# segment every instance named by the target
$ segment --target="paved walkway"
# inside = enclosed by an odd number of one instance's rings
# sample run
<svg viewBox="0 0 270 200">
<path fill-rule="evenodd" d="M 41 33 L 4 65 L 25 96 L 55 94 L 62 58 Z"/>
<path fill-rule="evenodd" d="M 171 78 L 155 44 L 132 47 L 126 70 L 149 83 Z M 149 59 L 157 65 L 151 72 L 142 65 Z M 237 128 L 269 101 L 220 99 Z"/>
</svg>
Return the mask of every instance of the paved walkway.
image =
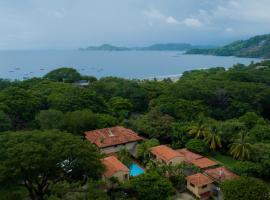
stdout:
<svg viewBox="0 0 270 200">
<path fill-rule="evenodd" d="M 186 192 L 182 193 L 178 193 L 176 199 L 174 200 L 196 200 L 192 195 Z"/>
</svg>

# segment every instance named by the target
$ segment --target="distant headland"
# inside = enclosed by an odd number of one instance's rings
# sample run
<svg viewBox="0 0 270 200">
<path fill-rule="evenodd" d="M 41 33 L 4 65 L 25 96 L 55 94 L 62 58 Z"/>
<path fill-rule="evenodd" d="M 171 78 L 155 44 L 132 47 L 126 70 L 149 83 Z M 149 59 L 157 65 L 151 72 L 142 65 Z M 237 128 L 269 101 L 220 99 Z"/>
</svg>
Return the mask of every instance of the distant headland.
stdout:
<svg viewBox="0 0 270 200">
<path fill-rule="evenodd" d="M 136 51 L 185 51 L 196 48 L 200 49 L 205 48 L 211 48 L 211 46 L 198 46 L 200 45 L 194 46 L 193 45 L 186 43 L 157 43 L 159 44 L 154 44 L 149 46 L 141 47 L 124 47 L 116 46 L 109 44 L 105 44 L 98 46 L 91 46 L 84 48 L 79 48 L 80 51 L 133 51 L 131 50 Z"/>
</svg>

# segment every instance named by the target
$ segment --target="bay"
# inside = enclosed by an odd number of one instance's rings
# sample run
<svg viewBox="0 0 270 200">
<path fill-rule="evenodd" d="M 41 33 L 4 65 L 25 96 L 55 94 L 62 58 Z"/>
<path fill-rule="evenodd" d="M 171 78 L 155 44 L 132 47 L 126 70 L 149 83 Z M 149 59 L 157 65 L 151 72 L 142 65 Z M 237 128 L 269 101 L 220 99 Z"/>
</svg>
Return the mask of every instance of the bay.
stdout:
<svg viewBox="0 0 270 200">
<path fill-rule="evenodd" d="M 243 58 L 233 57 L 228 57 L 201 55 L 189 55 L 181 54 L 184 52 L 162 51 L 88 51 L 66 50 L 21 51 L 17 51 L 0 51 L 0 78 L 19 79 L 35 77 L 40 77 L 52 70 L 61 67 L 72 67 L 78 70 L 82 74 L 95 76 L 98 78 L 108 76 L 114 76 L 133 79 L 136 78 L 140 79 L 158 77 L 173 77 L 181 75 L 185 71 L 195 69 L 207 68 L 221 66 L 226 68 L 238 63 L 244 64 L 248 64 L 252 61 L 259 63 L 260 59 Z"/>
</svg>

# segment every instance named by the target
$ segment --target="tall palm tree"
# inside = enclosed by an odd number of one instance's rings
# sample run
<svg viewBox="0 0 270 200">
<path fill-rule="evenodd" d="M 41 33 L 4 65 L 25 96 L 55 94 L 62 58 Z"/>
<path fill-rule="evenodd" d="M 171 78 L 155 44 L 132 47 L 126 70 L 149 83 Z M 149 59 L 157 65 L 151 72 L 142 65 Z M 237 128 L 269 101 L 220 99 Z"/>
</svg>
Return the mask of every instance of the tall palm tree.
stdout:
<svg viewBox="0 0 270 200">
<path fill-rule="evenodd" d="M 204 139 L 205 143 L 209 145 L 210 149 L 214 149 L 212 150 L 219 148 L 217 147 L 221 148 L 222 147 L 221 138 L 221 132 L 217 126 L 215 125 L 214 125 L 209 129 L 211 130 L 204 135 Z"/>
<path fill-rule="evenodd" d="M 248 138 L 246 134 L 243 133 L 245 132 L 240 132 L 239 137 L 239 138 L 234 141 L 230 146 L 230 151 L 229 151 L 231 155 L 233 155 L 234 158 L 240 160 L 248 160 L 250 158 L 251 152 L 253 148 L 252 144 L 248 142 Z"/>
<path fill-rule="evenodd" d="M 201 116 L 198 121 L 195 125 L 189 127 L 188 129 L 188 133 L 191 135 L 195 136 L 195 138 L 201 138 L 208 134 L 208 127 L 205 122 L 205 121 Z"/>
</svg>

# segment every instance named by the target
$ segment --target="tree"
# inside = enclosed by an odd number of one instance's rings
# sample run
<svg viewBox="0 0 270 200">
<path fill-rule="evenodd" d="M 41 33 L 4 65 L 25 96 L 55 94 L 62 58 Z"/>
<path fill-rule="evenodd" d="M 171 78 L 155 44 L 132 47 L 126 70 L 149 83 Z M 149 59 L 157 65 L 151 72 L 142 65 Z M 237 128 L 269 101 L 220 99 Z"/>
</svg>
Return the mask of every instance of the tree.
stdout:
<svg viewBox="0 0 270 200">
<path fill-rule="evenodd" d="M 65 181 L 59 182 L 53 185 L 50 192 L 49 200 L 85 200 L 83 199 L 92 200 L 109 200 L 108 196 L 104 190 L 104 183 L 100 181 L 90 180 L 89 180 L 86 185 L 82 186 L 80 182 L 72 182 L 72 183 Z"/>
<path fill-rule="evenodd" d="M 226 182 L 221 183 L 221 189 L 224 195 L 224 200 L 268 200 L 270 199 L 268 186 L 258 179 L 254 178 L 246 178 L 242 177 L 237 179 L 225 181 Z"/>
<path fill-rule="evenodd" d="M 151 200 L 164 199 L 169 199 L 169 197 L 175 194 L 175 191 L 170 181 L 156 173 L 157 172 L 148 172 L 144 174 L 143 174 L 132 179 L 130 180 L 132 189 L 136 192 L 136 196 L 138 199 Z"/>
<path fill-rule="evenodd" d="M 124 163 L 124 165 L 129 166 L 131 165 L 133 161 L 132 160 L 130 154 L 128 150 L 124 148 L 123 148 L 118 152 L 117 156 L 122 163 Z"/>
<path fill-rule="evenodd" d="M 40 128 L 44 130 L 49 129 L 62 129 L 64 125 L 64 114 L 60 111 L 55 110 L 51 109 L 47 110 L 44 110 L 40 111 L 36 117 L 36 121 L 38 122 Z"/>
<path fill-rule="evenodd" d="M 113 115 L 119 117 L 123 119 L 128 117 L 133 107 L 132 103 L 127 99 L 120 97 L 114 97 L 110 99 L 109 103 L 111 110 L 112 108 Z"/>
<path fill-rule="evenodd" d="M 54 81 L 61 82 L 72 83 L 76 81 L 80 80 L 81 76 L 75 69 L 71 68 L 64 67 L 52 71 L 45 75 L 44 78 Z"/>
<path fill-rule="evenodd" d="M 12 124 L 11 126 L 11 121 L 8 115 L 7 115 L 2 111 L 0 109 L 0 132 L 9 130 L 10 128 L 11 130 Z"/>
<path fill-rule="evenodd" d="M 137 156 L 141 161 L 145 162 L 149 161 L 150 156 L 150 152 L 149 151 L 151 147 L 157 146 L 159 145 L 159 141 L 156 139 L 150 139 L 145 141 L 144 141 L 138 145 Z"/>
<path fill-rule="evenodd" d="M 33 95 L 28 91 L 17 87 L 10 87 L 1 91 L 0 96 L 0 102 L 6 106 L 3 106 L 5 110 L 2 110 L 7 114 L 8 114 L 12 122 L 12 126 L 16 129 L 22 128 L 28 126 L 29 122 L 33 120 L 36 113 L 40 108 L 41 106 L 41 102 L 39 98 Z"/>
<path fill-rule="evenodd" d="M 84 109 L 86 110 L 80 110 L 66 113 L 65 120 L 65 126 L 68 131 L 72 133 L 78 134 L 82 134 L 86 131 L 92 130 L 96 128 L 97 120 L 97 118 L 95 114 L 90 110 Z"/>
<path fill-rule="evenodd" d="M 206 153 L 208 149 L 207 146 L 204 141 L 203 141 L 199 139 L 192 139 L 188 141 L 185 146 L 186 146 L 186 148 L 197 153 Z"/>
<path fill-rule="evenodd" d="M 195 138 L 199 138 L 203 137 L 208 134 L 209 130 L 208 125 L 207 127 L 205 119 L 201 116 L 198 120 L 196 124 L 189 127 L 188 129 L 188 133 L 193 136 L 195 136 Z"/>
<path fill-rule="evenodd" d="M 204 136 L 204 140 L 206 144 L 208 144 L 209 148 L 214 150 L 219 147 L 220 148 L 222 147 L 221 140 L 221 131 L 220 131 L 218 126 L 215 124 L 216 125 L 212 125 L 209 132 L 207 132 Z"/>
<path fill-rule="evenodd" d="M 238 137 L 230 146 L 230 152 L 231 156 L 232 154 L 235 159 L 244 160 L 248 160 L 250 157 L 252 150 L 252 144 L 249 143 L 248 140 L 247 136 L 242 132 L 240 132 Z"/>
<path fill-rule="evenodd" d="M 146 114 L 141 116 L 137 119 L 134 122 L 135 129 L 144 134 L 149 136 L 151 138 L 166 138 L 170 137 L 170 132 L 171 134 L 172 128 L 173 119 L 171 116 L 167 115 L 163 115 L 162 113 L 155 109 L 152 110 Z"/>
<path fill-rule="evenodd" d="M 95 148 L 90 143 L 70 134 L 56 131 L 47 131 L 43 132 L 39 131 L 34 131 L 30 132 L 11 132 L 3 134 L 0 134 L 0 140 L 1 144 L 0 149 L 0 184 L 3 185 L 10 183 L 16 183 L 21 184 L 27 189 L 32 200 L 41 200 L 45 199 L 45 195 L 49 193 L 50 186 L 55 183 L 65 180 L 83 181 L 87 177 L 95 179 L 99 178 L 103 170 L 103 167 L 99 159 L 100 157 Z"/>
</svg>

